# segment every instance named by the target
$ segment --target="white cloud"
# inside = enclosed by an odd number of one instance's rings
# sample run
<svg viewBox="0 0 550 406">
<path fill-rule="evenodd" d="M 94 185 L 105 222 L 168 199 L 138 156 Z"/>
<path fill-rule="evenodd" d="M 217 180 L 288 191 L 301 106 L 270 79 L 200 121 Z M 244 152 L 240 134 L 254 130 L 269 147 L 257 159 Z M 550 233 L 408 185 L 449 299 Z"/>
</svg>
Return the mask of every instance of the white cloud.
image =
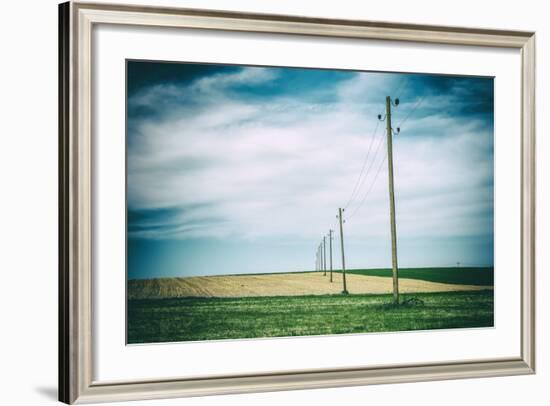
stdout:
<svg viewBox="0 0 550 406">
<path fill-rule="evenodd" d="M 219 73 L 214 75 L 201 78 L 195 81 L 189 88 L 200 92 L 214 93 L 218 93 L 228 87 L 238 85 L 253 85 L 267 82 L 275 78 L 276 76 L 274 69 L 260 68 L 259 67 L 251 68 L 245 67 L 234 73 Z"/>
<path fill-rule="evenodd" d="M 139 123 L 128 158 L 128 194 L 130 207 L 134 209 L 181 208 L 181 212 L 175 219 L 176 227 L 134 232 L 138 235 L 154 238 L 220 237 L 235 236 L 246 239 L 269 237 L 316 239 L 334 225 L 337 209 L 346 203 L 361 169 L 368 144 L 384 101 L 361 96 L 381 94 L 381 89 L 398 85 L 387 76 L 381 81 L 365 76 L 357 76 L 336 88 L 337 101 L 329 105 L 303 102 L 298 98 L 247 99 L 227 96 L 223 90 L 235 85 L 266 82 L 275 79 L 271 70 L 253 68 L 230 74 L 219 74 L 199 80 L 187 86 L 156 86 L 131 99 L 136 105 L 164 103 L 169 99 L 176 99 L 162 120 L 146 120 Z M 399 236 L 416 236 L 479 235 L 487 232 L 492 216 L 483 216 L 484 211 L 492 207 L 492 154 L 485 151 L 492 145 L 492 133 L 480 130 L 478 123 L 438 116 L 418 120 L 410 119 L 400 135 L 394 139 L 395 181 Z M 388 216 L 387 166 L 385 162 L 364 205 L 346 225 L 346 233 L 351 236 L 376 237 L 388 235 Z M 361 201 L 387 151 L 384 142 L 357 198 L 357 202 Z M 385 137 L 382 126 L 376 137 Z"/>
</svg>

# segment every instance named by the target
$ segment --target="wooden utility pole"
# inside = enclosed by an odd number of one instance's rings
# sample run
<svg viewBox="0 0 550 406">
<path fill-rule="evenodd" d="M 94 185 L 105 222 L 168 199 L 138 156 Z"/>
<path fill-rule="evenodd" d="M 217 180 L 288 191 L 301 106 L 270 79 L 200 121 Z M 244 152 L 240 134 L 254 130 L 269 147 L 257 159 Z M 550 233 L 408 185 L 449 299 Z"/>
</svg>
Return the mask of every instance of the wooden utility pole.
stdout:
<svg viewBox="0 0 550 406">
<path fill-rule="evenodd" d="M 318 269 L 318 249 L 316 252 L 315 267 L 315 271 L 319 270 Z"/>
<path fill-rule="evenodd" d="M 342 265 L 343 285 L 343 289 L 342 293 L 344 294 L 348 294 L 346 282 L 346 276 L 345 259 L 344 246 L 343 225 L 342 213 L 345 209 L 339 208 L 339 213 L 337 217 L 339 218 L 340 237 L 341 253 Z"/>
<path fill-rule="evenodd" d="M 326 276 L 326 269 L 327 271 L 326 262 L 326 236 L 323 236 L 323 244 L 322 242 L 323 250 L 323 264 L 324 276 Z"/>
<path fill-rule="evenodd" d="M 391 107 L 392 101 L 389 95 L 386 98 L 386 119 L 387 141 L 389 188 L 390 212 L 391 239 L 392 247 L 392 262 L 393 284 L 393 295 L 395 303 L 399 303 L 398 274 L 397 251 L 396 231 L 395 208 L 394 187 L 393 164 L 392 137 L 391 114 Z"/>
<path fill-rule="evenodd" d="M 321 272 L 323 269 L 323 255 L 322 244 L 321 242 L 319 246 L 320 260 L 320 268 L 319 268 Z"/>
<path fill-rule="evenodd" d="M 333 280 L 333 270 L 332 251 L 332 241 L 333 237 L 332 236 L 333 230 L 331 229 L 329 229 L 329 249 L 330 267 L 330 281 L 332 284 Z"/>
<path fill-rule="evenodd" d="M 321 271 L 322 267 L 322 259 L 320 245 L 319 245 L 317 249 L 318 259 L 318 271 Z"/>
<path fill-rule="evenodd" d="M 323 260 L 324 262 L 323 255 L 323 243 L 320 243 L 319 246 L 319 256 L 321 260 L 321 262 L 319 262 L 320 267 L 319 270 L 322 271 L 323 269 Z"/>
</svg>

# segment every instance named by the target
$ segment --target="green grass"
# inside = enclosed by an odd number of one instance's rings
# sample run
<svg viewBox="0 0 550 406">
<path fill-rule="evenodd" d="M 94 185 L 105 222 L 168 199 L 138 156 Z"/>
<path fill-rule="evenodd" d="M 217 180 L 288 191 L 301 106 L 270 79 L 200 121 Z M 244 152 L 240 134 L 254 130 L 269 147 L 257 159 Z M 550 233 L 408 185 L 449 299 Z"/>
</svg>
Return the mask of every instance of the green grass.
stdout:
<svg viewBox="0 0 550 406">
<path fill-rule="evenodd" d="M 186 298 L 130 300 L 128 304 L 128 343 L 141 343 L 227 339 L 315 335 L 420 330 L 493 326 L 493 290 L 486 291 L 438 293 L 429 293 L 402 295 L 402 299 L 413 298 L 421 299 L 424 303 L 408 306 L 391 304 L 391 295 L 341 295 L 238 298 Z"/>
<path fill-rule="evenodd" d="M 417 279 L 434 282 L 454 284 L 463 284 L 481 286 L 489 286 L 494 284 L 494 267 L 449 267 L 447 268 L 399 268 L 399 278 Z M 347 273 L 374 276 L 392 277 L 392 269 L 352 269 L 345 272 Z"/>
</svg>

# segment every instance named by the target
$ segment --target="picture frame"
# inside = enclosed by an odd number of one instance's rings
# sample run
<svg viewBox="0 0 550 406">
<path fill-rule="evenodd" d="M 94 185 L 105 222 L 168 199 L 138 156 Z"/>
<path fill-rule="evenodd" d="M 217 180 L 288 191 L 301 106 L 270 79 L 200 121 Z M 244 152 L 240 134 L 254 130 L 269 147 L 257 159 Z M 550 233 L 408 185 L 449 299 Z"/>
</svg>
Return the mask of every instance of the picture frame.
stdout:
<svg viewBox="0 0 550 406">
<path fill-rule="evenodd" d="M 68 404 L 130 400 L 350 386 L 467 378 L 533 374 L 535 370 L 535 33 L 528 32 L 362 21 L 340 20 L 205 10 L 70 2 L 59 5 L 59 400 Z M 93 309 L 93 236 L 94 220 L 92 167 L 96 161 L 92 144 L 93 108 L 92 93 L 94 77 L 91 70 L 93 49 L 92 30 L 98 24 L 175 28 L 189 28 L 220 32 L 262 33 L 352 39 L 391 41 L 515 49 L 521 52 L 521 181 L 521 267 L 519 271 L 521 295 L 520 356 L 490 359 L 466 359 L 453 362 L 358 366 L 296 370 L 278 370 L 273 372 L 127 381 L 98 381 L 94 380 Z"/>
</svg>

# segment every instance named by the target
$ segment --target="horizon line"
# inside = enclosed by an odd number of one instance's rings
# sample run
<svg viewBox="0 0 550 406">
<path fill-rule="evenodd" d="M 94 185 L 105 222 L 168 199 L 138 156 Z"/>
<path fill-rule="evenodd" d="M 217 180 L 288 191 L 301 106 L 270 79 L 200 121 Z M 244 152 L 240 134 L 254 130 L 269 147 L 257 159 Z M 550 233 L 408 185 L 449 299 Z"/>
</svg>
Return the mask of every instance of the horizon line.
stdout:
<svg viewBox="0 0 550 406">
<path fill-rule="evenodd" d="M 206 277 L 229 276 L 254 276 L 259 275 L 282 274 L 310 273 L 321 272 L 325 272 L 324 270 L 303 270 L 301 271 L 287 271 L 265 272 L 241 273 L 231 273 L 225 274 L 221 273 L 201 275 L 177 276 L 162 276 L 150 278 L 145 277 L 145 278 L 138 277 L 138 278 L 127 278 L 127 281 L 166 279 L 176 279 L 196 277 Z M 424 266 L 416 267 L 406 266 L 400 267 L 397 269 L 454 269 L 477 269 L 494 268 L 494 264 L 492 265 L 457 266 Z M 346 272 L 362 270 L 387 270 L 391 271 L 392 267 L 376 267 L 372 268 L 354 268 L 346 269 Z M 341 268 L 337 269 L 333 269 L 332 272 L 342 272 Z M 328 268 L 326 272 L 329 273 L 331 272 Z"/>
</svg>

